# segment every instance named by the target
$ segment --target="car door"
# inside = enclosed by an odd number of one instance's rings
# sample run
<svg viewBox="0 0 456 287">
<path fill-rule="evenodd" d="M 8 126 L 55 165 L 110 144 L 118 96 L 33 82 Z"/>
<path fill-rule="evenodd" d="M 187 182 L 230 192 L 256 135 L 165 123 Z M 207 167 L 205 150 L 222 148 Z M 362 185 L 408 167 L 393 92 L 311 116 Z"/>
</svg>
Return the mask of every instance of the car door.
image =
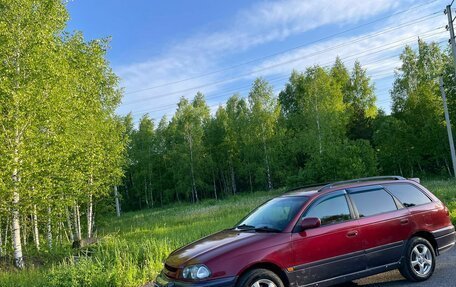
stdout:
<svg viewBox="0 0 456 287">
<path fill-rule="evenodd" d="M 411 220 L 418 226 L 427 226 L 431 229 L 441 227 L 441 225 L 433 226 L 436 220 L 434 219 L 441 218 L 437 215 L 441 209 L 438 203 L 434 203 L 425 193 L 415 186 L 408 183 L 393 183 L 389 184 L 385 184 L 384 187 L 400 201 L 404 207 L 406 207 L 410 213 Z"/>
<path fill-rule="evenodd" d="M 316 282 L 365 269 L 365 262 L 362 245 L 359 239 L 359 228 L 358 223 L 351 208 L 345 191 L 335 191 L 318 199 L 308 207 L 301 218 L 312 217 L 318 217 L 321 221 L 321 226 L 292 234 L 292 249 L 294 256 L 294 270 L 297 286 L 301 285 Z"/>
<path fill-rule="evenodd" d="M 409 211 L 402 206 L 400 202 L 380 185 L 371 186 L 348 189 L 349 196 L 353 204 L 356 213 L 359 219 L 360 238 L 366 253 L 367 268 L 373 268 L 399 262 L 402 256 L 405 247 L 406 241 L 410 236 L 412 231 L 412 226 Z"/>
</svg>

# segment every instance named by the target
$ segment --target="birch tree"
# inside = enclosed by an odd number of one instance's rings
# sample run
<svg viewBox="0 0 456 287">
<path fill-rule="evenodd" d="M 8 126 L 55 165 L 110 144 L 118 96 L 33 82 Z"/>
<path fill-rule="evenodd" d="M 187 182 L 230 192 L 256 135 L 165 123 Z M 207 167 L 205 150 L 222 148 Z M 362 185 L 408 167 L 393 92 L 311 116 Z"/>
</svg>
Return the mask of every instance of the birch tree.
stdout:
<svg viewBox="0 0 456 287">
<path fill-rule="evenodd" d="M 51 109 L 49 99 L 53 93 L 51 80 L 55 75 L 55 59 L 58 64 L 58 42 L 56 38 L 58 33 L 63 30 L 67 15 L 63 4 L 59 1 L 44 2 L 28 1 L 0 1 L 0 36 L 2 40 L 0 52 L 0 60 L 2 64 L 0 68 L 1 79 L 0 84 L 0 103 L 1 113 L 0 124 L 3 134 L 4 144 L 5 165 L 2 166 L 5 186 L 7 193 L 5 197 L 11 203 L 12 231 L 15 264 L 19 269 L 24 267 L 21 239 L 20 219 L 21 213 L 21 200 L 28 192 L 26 173 L 28 169 L 34 168 L 29 163 L 30 159 L 24 156 L 28 151 L 34 148 L 33 143 L 39 132 L 38 127 L 45 124 L 46 112 Z M 40 23 L 40 25 L 35 25 L 31 23 Z"/>
<path fill-rule="evenodd" d="M 273 148 L 271 145 L 274 138 L 275 127 L 278 115 L 278 110 L 274 96 L 272 87 L 265 81 L 261 79 L 255 79 L 248 97 L 250 112 L 250 130 L 252 137 L 252 148 L 261 150 L 263 161 L 263 169 L 266 176 L 266 187 L 270 190 L 273 188 L 272 161 L 271 162 L 272 156 L 271 156 Z"/>
</svg>

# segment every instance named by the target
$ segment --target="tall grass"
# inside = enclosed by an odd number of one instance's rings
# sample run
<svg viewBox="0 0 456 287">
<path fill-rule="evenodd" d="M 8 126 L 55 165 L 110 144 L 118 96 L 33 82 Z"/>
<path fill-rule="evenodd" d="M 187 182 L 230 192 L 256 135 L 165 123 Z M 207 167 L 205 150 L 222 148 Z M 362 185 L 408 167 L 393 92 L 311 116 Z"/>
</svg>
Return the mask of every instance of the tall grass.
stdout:
<svg viewBox="0 0 456 287">
<path fill-rule="evenodd" d="M 141 286 L 154 279 L 162 267 L 162 262 L 172 250 L 199 238 L 222 229 L 231 227 L 251 210 L 269 198 L 279 195 L 284 190 L 278 190 L 270 192 L 260 192 L 235 196 L 221 201 L 207 200 L 195 205 L 191 204 L 177 204 L 173 206 L 123 214 L 121 218 L 109 217 L 99 221 L 99 235 L 101 239 L 98 244 L 91 246 L 87 256 L 79 258 L 77 262 L 71 257 L 47 267 L 27 270 L 20 272 L 0 272 L 0 286 L 4 287 L 41 286 L 58 287 L 95 286 Z M 423 182 L 427 187 L 446 203 L 451 210 L 454 223 L 456 219 L 456 181 L 434 180 Z"/>
</svg>

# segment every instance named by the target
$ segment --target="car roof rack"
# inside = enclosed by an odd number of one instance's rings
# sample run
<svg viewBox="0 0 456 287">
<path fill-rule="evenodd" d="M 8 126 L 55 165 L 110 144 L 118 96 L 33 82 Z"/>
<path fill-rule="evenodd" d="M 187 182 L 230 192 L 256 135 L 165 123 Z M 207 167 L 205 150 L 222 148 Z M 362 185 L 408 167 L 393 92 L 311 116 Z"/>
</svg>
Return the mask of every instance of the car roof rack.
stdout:
<svg viewBox="0 0 456 287">
<path fill-rule="evenodd" d="M 304 185 L 291 188 L 287 189 L 286 192 L 289 192 L 303 189 L 315 187 L 322 187 L 327 185 L 331 183 L 326 182 L 324 183 L 317 183 Z"/>
<path fill-rule="evenodd" d="M 319 189 L 318 191 L 322 191 L 326 189 L 341 185 L 353 183 L 364 182 L 374 181 L 385 180 L 403 180 L 407 179 L 401 176 L 375 176 L 373 177 L 369 177 L 354 179 L 352 180 L 340 181 L 328 184 Z"/>
</svg>

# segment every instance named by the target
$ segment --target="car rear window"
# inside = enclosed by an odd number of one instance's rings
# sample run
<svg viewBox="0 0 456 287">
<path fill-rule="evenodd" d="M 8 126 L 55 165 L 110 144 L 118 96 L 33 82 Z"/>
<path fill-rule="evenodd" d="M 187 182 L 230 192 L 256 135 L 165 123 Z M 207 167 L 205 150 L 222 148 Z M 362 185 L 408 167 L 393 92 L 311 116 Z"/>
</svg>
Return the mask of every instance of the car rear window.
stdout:
<svg viewBox="0 0 456 287">
<path fill-rule="evenodd" d="M 385 188 L 389 190 L 394 196 L 398 198 L 401 203 L 406 207 L 409 207 L 424 204 L 431 202 L 428 196 L 427 196 L 420 190 L 411 184 L 407 184 L 403 183 L 404 184 L 391 184 L 385 185 Z"/>
<path fill-rule="evenodd" d="M 360 191 L 349 193 L 356 206 L 358 210 L 360 217 L 365 217 L 386 212 L 397 210 L 397 207 L 392 196 L 383 189 L 376 189 L 374 190 Z"/>
</svg>

